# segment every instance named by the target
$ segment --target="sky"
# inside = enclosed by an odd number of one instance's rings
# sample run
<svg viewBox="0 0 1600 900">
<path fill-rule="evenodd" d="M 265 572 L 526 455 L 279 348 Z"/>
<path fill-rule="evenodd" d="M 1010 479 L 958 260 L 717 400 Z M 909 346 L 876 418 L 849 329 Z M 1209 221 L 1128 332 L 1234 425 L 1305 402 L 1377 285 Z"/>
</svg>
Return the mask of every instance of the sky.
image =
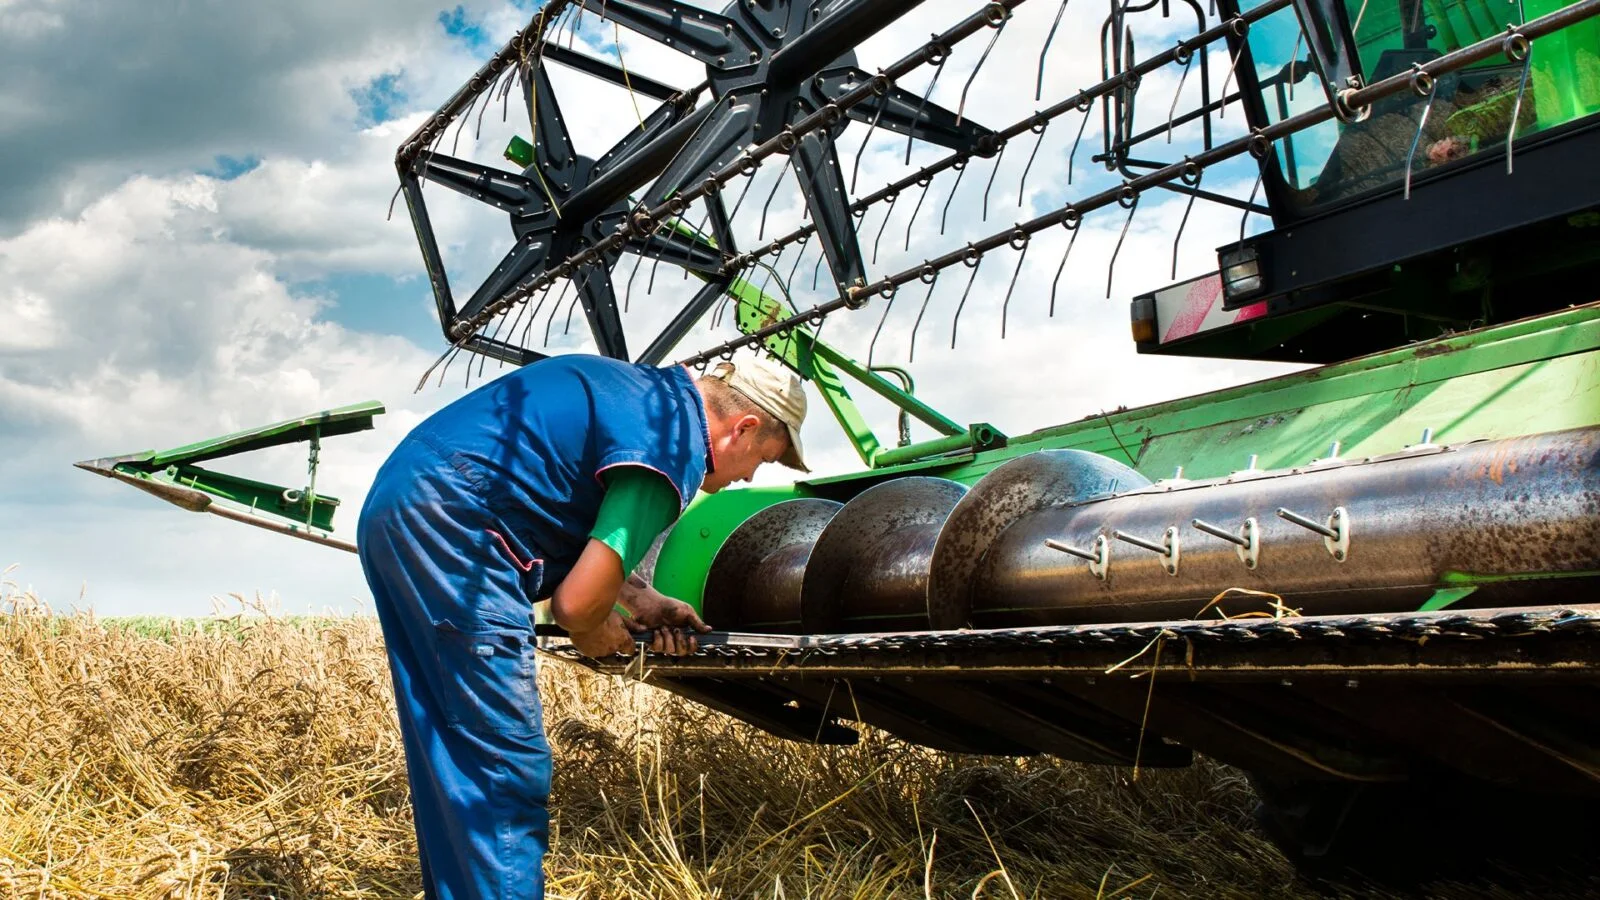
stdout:
<svg viewBox="0 0 1600 900">
<path fill-rule="evenodd" d="M 533 14 L 531 4 L 394 0 L 285 0 L 272 4 L 108 4 L 77 0 L 0 0 L 0 564 L 5 580 L 60 610 L 91 609 L 102 615 L 203 615 L 257 600 L 284 612 L 372 610 L 354 556 L 179 509 L 71 466 L 77 460 L 177 445 L 357 401 L 380 400 L 388 407 L 373 431 L 327 440 L 322 451 L 317 490 L 342 499 L 334 533 L 348 538 L 376 467 L 414 424 L 502 367 L 457 365 L 419 392 L 417 380 L 445 348 L 404 202 L 391 218 L 395 148 Z M 1068 231 L 1041 232 L 1023 257 L 997 250 L 973 273 L 951 269 L 928 297 L 911 368 L 920 397 L 959 422 L 990 422 L 1009 434 L 1278 374 L 1285 365 L 1138 356 L 1128 335 L 1129 298 L 1215 268 L 1215 247 L 1269 223 L 1211 203 L 1195 203 L 1174 250 L 1184 199 L 1159 193 L 1143 199 L 1131 220 L 1120 209 L 1088 215 L 1063 267 Z M 892 273 L 1116 183 L 1092 157 L 1102 140 L 1097 109 L 1072 155 L 1080 117 L 1065 115 L 1045 131 L 1024 181 L 1034 136 L 1025 135 L 1000 157 L 936 179 L 913 217 L 914 192 L 869 212 L 859 226 L 871 274 Z M 930 97 L 994 129 L 1030 114 L 1042 43 L 1060 4 L 1036 0 L 1019 8 L 972 79 L 988 31 L 957 48 Z M 512 243 L 505 215 L 433 186 L 426 196 L 457 294 L 468 295 Z M 552 76 L 578 152 L 596 158 L 638 123 L 633 99 L 625 91 L 561 71 Z M 894 301 L 830 317 L 822 337 L 863 359 L 882 319 L 874 360 L 905 365 L 924 290 L 914 284 Z M 630 345 L 642 348 L 696 286 L 673 266 L 641 266 L 626 255 L 616 269 Z M 1044 68 L 1047 98 L 1099 81 L 1102 5 L 1069 3 Z M 570 35 L 576 49 L 624 59 L 629 69 L 686 88 L 705 76 L 688 58 L 589 16 Z M 854 123 L 837 139 L 841 162 L 864 194 L 943 154 L 918 145 L 907 168 L 904 139 Z M 735 223 L 739 235 L 772 237 L 801 223 L 800 195 L 779 159 L 758 172 Z M 867 71 L 886 65 L 980 5 L 966 0 L 928 0 L 902 22 L 856 49 Z M 509 136 L 531 133 L 514 100 L 451 135 L 459 155 L 494 165 Z M 1193 101 L 1200 79 L 1172 69 L 1145 78 L 1135 122 L 1142 129 Z M 861 467 L 829 416 L 817 413 L 803 430 L 812 468 L 825 475 Z M 304 483 L 303 447 L 219 461 L 216 469 L 287 485 Z M 1148 14 L 1133 23 L 1141 57 L 1194 31 L 1194 22 Z M 553 353 L 591 348 L 581 317 L 539 320 Z M 824 299 L 809 287 L 816 250 L 775 264 L 799 304 Z M 1207 171 L 1205 188 L 1244 197 L 1256 172 L 1237 164 Z M 733 336 L 730 325 L 704 323 L 682 342 L 674 359 Z M 894 437 L 894 410 L 866 397 L 861 406 L 886 442 Z M 1198 129 L 1177 127 L 1166 159 L 1196 148 Z M 1226 54 L 1212 58 L 1213 89 L 1227 74 Z M 931 71 L 906 76 L 908 90 L 923 91 Z M 1239 129 L 1243 113 L 1233 107 L 1218 126 Z"/>
</svg>

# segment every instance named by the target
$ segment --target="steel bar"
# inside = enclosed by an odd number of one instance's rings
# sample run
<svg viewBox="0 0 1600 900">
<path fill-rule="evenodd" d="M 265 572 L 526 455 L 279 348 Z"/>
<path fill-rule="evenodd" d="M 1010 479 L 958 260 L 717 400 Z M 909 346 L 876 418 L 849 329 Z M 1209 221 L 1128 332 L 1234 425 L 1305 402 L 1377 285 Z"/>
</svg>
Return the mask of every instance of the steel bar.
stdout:
<svg viewBox="0 0 1600 900">
<path fill-rule="evenodd" d="M 619 86 L 627 88 L 660 101 L 670 100 L 681 95 L 682 91 L 635 72 L 627 72 L 607 62 L 548 43 L 543 49 L 544 58 L 583 72 Z"/>
<path fill-rule="evenodd" d="M 1164 655 L 1158 668 L 1206 680 L 1276 680 L 1293 673 L 1328 675 L 1330 653 L 1338 657 L 1335 678 L 1408 675 L 1438 677 L 1449 673 L 1556 681 L 1592 678 L 1600 669 L 1595 639 L 1600 636 L 1600 604 L 1572 604 L 1423 613 L 1413 612 L 1199 621 L 1184 619 L 1123 625 L 1088 625 L 861 634 L 788 636 L 794 645 L 775 648 L 763 642 L 702 644 L 699 653 L 685 657 L 650 656 L 651 664 L 675 675 L 697 673 L 724 677 L 793 676 L 837 677 L 907 671 L 925 678 L 1026 677 L 1034 674 L 1104 676 L 1106 668 L 1159 638 L 1194 647 L 1194 652 Z M 630 659 L 620 656 L 603 661 L 582 658 L 570 645 L 550 647 L 559 656 L 619 674 Z M 1532 650 L 1540 644 L 1552 648 L 1549 654 Z"/>
</svg>

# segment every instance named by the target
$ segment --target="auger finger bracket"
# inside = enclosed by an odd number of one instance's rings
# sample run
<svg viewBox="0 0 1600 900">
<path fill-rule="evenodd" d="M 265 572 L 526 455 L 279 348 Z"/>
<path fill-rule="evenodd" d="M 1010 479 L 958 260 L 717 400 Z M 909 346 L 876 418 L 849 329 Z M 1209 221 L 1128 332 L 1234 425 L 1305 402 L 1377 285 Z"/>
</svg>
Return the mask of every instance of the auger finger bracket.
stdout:
<svg viewBox="0 0 1600 900">
<path fill-rule="evenodd" d="M 1326 549 L 1335 560 L 1342 563 L 1348 559 L 1350 540 L 1351 523 L 1348 511 L 1343 507 L 1335 507 L 1329 517 L 1321 523 L 1285 508 L 1278 508 L 1276 514 L 1287 521 L 1322 535 Z"/>
<path fill-rule="evenodd" d="M 1257 520 L 1253 517 L 1247 517 L 1237 533 L 1196 518 L 1191 520 L 1192 526 L 1202 532 L 1232 543 L 1239 559 L 1250 570 L 1256 569 L 1259 561 L 1260 531 Z"/>
<path fill-rule="evenodd" d="M 1044 544 L 1050 548 L 1086 560 L 1090 574 L 1103 581 L 1107 579 L 1110 553 L 1109 544 L 1104 534 L 1097 535 L 1091 550 L 1084 550 L 1053 539 L 1047 539 Z"/>
<path fill-rule="evenodd" d="M 1117 530 L 1112 531 L 1114 538 L 1161 555 L 1164 570 L 1170 575 L 1177 576 L 1180 554 L 1180 540 L 1178 528 L 1174 526 L 1165 530 L 1162 543 L 1158 543 Z"/>
</svg>

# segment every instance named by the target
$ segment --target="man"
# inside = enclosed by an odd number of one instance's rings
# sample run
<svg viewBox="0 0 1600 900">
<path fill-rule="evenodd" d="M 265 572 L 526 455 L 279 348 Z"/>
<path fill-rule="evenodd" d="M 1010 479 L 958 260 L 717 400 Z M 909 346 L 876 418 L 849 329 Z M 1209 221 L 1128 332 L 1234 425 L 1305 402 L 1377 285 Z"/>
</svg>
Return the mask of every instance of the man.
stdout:
<svg viewBox="0 0 1600 900">
<path fill-rule="evenodd" d="M 489 383 L 432 415 L 405 438 L 378 472 L 357 527 L 359 554 L 386 637 L 409 776 L 426 895 L 439 900 L 542 897 L 551 765 L 538 701 L 531 620 L 533 602 L 544 597 L 580 652 L 593 656 L 634 652 L 636 631 L 648 632 L 654 651 L 678 654 L 695 651 L 693 632 L 709 630 L 688 605 L 623 578 L 699 489 L 712 493 L 776 460 L 804 472 L 799 433 L 806 405 L 800 380 L 776 363 L 753 357 L 725 363 L 696 381 L 682 367 L 660 368 L 589 356 L 566 355 L 535 363 Z"/>
</svg>

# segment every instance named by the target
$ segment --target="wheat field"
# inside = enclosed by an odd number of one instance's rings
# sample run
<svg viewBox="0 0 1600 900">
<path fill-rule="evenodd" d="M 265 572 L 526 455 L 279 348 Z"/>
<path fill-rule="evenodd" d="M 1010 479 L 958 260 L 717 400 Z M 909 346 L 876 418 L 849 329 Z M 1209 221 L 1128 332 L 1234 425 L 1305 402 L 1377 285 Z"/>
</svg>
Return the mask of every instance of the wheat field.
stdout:
<svg viewBox="0 0 1600 900">
<path fill-rule="evenodd" d="M 543 664 L 541 687 L 556 764 L 548 890 L 556 898 L 1103 898 L 1373 896 L 1360 886 L 1310 888 L 1254 829 L 1252 793 L 1241 773 L 1212 763 L 1130 779 L 1128 771 L 1052 760 L 963 757 L 922 750 L 871 731 L 854 747 L 811 747 L 782 741 L 657 690 L 551 661 Z M 32 596 L 7 585 L 0 595 L 0 896 L 24 898 L 383 898 L 420 896 L 403 761 L 379 630 L 371 618 L 282 618 L 243 609 L 204 621 L 101 620 L 88 613 L 54 615 Z M 1435 886 L 1440 896 L 1520 897 L 1526 885 L 1513 878 L 1492 884 Z"/>
</svg>

